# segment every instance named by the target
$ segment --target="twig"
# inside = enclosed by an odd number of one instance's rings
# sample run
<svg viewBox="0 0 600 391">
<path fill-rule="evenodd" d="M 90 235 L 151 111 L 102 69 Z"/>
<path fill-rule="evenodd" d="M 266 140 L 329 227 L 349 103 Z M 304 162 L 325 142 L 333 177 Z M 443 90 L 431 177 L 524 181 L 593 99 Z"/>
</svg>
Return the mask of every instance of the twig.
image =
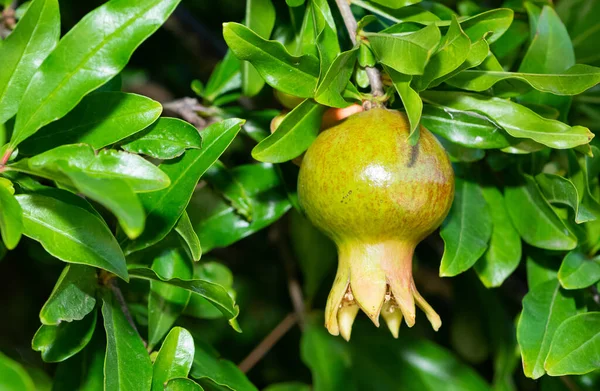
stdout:
<svg viewBox="0 0 600 391">
<path fill-rule="evenodd" d="M 290 313 L 254 348 L 251 352 L 237 367 L 243 372 L 246 373 L 252 369 L 271 349 L 293 326 L 297 323 L 298 319 L 295 313 Z"/>
<path fill-rule="evenodd" d="M 186 97 L 162 104 L 164 109 L 178 115 L 185 120 L 200 129 L 205 127 L 208 125 L 208 121 L 198 114 L 202 113 L 206 115 L 213 116 L 217 114 L 213 109 L 201 105 L 196 98 Z"/>
<path fill-rule="evenodd" d="M 114 295 L 118 302 L 128 322 L 140 337 L 145 344 L 146 344 L 138 330 L 129 311 L 129 310 L 123 295 L 119 287 L 118 287 L 116 278 L 111 278 L 109 282 L 109 286 Z"/>
<path fill-rule="evenodd" d="M 348 0 L 336 0 L 336 3 L 341 14 L 353 44 L 357 43 L 356 37 L 357 33 L 357 22 L 350 7 Z M 376 97 L 384 95 L 383 87 L 381 79 L 381 75 L 378 69 L 374 67 L 367 67 L 366 71 L 371 87 L 372 95 Z"/>
<path fill-rule="evenodd" d="M 300 328 L 304 329 L 305 312 L 306 308 L 301 286 L 296 275 L 295 261 L 290 249 L 281 234 L 282 228 L 280 223 L 273 225 L 269 234 L 269 239 L 274 242 L 278 250 L 284 265 L 288 279 L 288 289 L 294 310 L 298 319 Z"/>
<path fill-rule="evenodd" d="M 570 391 L 580 391 L 580 388 L 567 376 L 560 376 L 560 379 L 567 388 Z"/>
</svg>

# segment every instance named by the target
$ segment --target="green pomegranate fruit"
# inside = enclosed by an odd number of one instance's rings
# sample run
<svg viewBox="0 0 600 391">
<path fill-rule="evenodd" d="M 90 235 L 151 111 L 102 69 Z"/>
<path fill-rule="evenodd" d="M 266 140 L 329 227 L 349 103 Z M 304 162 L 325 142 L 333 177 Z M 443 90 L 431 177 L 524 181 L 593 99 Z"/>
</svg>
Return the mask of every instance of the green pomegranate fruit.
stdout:
<svg viewBox="0 0 600 391">
<path fill-rule="evenodd" d="M 343 122 L 321 133 L 305 154 L 300 170 L 298 185 L 299 201 L 309 219 L 336 243 L 339 256 L 338 271 L 326 305 L 325 325 L 331 334 L 349 339 L 353 323 L 359 309 L 363 310 L 378 327 L 381 314 L 393 335 L 397 338 L 402 317 L 410 328 L 415 324 L 415 304 L 423 310 L 435 330 L 441 326 L 440 317 L 417 291 L 412 275 L 412 260 L 415 246 L 440 225 L 449 211 L 454 195 L 454 173 L 444 149 L 428 130 L 421 126 L 419 142 L 414 146 L 408 144 L 409 124 L 405 114 L 382 108 L 375 108 L 351 116 Z"/>
</svg>

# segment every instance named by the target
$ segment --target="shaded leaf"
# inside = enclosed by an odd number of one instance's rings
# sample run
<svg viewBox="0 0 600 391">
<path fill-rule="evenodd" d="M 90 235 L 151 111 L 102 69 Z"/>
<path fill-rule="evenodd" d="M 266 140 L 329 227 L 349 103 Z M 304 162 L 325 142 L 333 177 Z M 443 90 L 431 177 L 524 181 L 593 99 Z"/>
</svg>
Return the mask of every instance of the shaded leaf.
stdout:
<svg viewBox="0 0 600 391">
<path fill-rule="evenodd" d="M 231 270 L 222 264 L 215 262 L 210 261 L 194 265 L 194 274 L 193 278 L 212 282 L 221 286 L 226 289 L 230 296 L 235 298 L 236 294 L 232 287 L 233 283 L 233 276 Z M 191 316 L 200 319 L 217 319 L 224 315 L 207 300 L 198 295 L 192 295 L 183 313 L 187 316 Z"/>
<path fill-rule="evenodd" d="M 36 72 L 26 90 L 18 114 L 10 144 L 13 148 L 32 135 L 43 126 L 62 117 L 75 107 L 84 96 L 113 78 L 124 68 L 134 50 L 164 22 L 178 4 L 180 0 L 154 0 L 132 3 L 128 0 L 112 0 L 88 14 L 62 38 L 56 47 Z"/>
<path fill-rule="evenodd" d="M 419 129 L 420 121 L 423 107 L 423 103 L 419 95 L 415 90 L 411 88 L 410 84 L 412 80 L 412 76 L 402 74 L 388 67 L 384 66 L 384 68 L 392 80 L 393 84 L 401 99 L 408 117 L 410 125 L 410 131 L 408 139 L 410 145 L 414 145 L 417 143 L 420 134 Z"/>
<path fill-rule="evenodd" d="M 97 313 L 95 311 L 82 320 L 70 322 L 63 322 L 56 326 L 46 325 L 42 325 L 35 334 L 32 343 L 33 350 L 41 352 L 42 359 L 46 362 L 61 362 L 71 357 L 81 351 L 90 342 L 96 326 Z"/>
<path fill-rule="evenodd" d="M 95 308 L 96 301 L 95 294 L 98 285 L 96 271 L 94 268 L 88 266 L 72 264 L 65 267 L 57 281 L 53 290 L 40 312 L 40 319 L 43 325 L 57 325 L 63 322 L 69 322 L 81 320 Z"/>
<path fill-rule="evenodd" d="M 234 178 L 231 172 L 225 165 L 218 161 L 207 171 L 203 178 L 209 184 L 216 190 L 234 207 L 236 211 L 248 221 L 252 221 L 252 206 L 250 198 L 241 183 Z"/>
<path fill-rule="evenodd" d="M 83 98 L 79 104 L 63 118 L 40 129 L 35 135 L 28 139 L 19 146 L 19 151 L 26 155 L 35 155 L 65 144 L 72 144 L 81 143 L 88 144 L 94 149 L 100 149 L 117 142 L 145 128 L 154 122 L 161 115 L 162 107 L 158 102 L 143 96 L 129 93 L 117 92 L 95 92 Z"/>
<path fill-rule="evenodd" d="M 195 349 L 195 353 L 192 368 L 190 373 L 190 377 L 199 380 L 202 385 L 206 383 L 213 387 L 218 386 L 235 391 L 256 391 L 258 390 L 232 362 L 218 358 L 210 352 L 197 344 Z"/>
<path fill-rule="evenodd" d="M 470 181 L 457 178 L 455 188 L 455 198 L 451 209 L 441 229 L 440 234 L 445 244 L 444 252 L 440 267 L 440 276 L 455 276 L 469 269 L 483 254 L 487 248 L 492 232 L 492 218 L 487 204 L 478 185 Z"/>
<path fill-rule="evenodd" d="M 302 154 L 312 143 L 318 135 L 323 114 L 326 108 L 309 99 L 306 99 L 289 113 L 285 117 L 281 124 L 277 128 L 274 133 L 263 140 L 252 151 L 252 157 L 260 161 L 271 163 L 281 163 L 292 159 Z"/>
<path fill-rule="evenodd" d="M 552 280 L 531 288 L 523 300 L 523 311 L 520 317 L 517 328 L 517 337 L 523 360 L 525 376 L 536 379 L 545 374 L 544 363 L 550 349 L 551 342 L 559 325 L 568 318 L 576 314 L 576 308 L 574 299 L 569 297 L 560 289 L 560 285 L 557 280 Z"/>
<path fill-rule="evenodd" d="M 192 225 L 188 214 L 184 211 L 177 223 L 174 229 L 180 236 L 186 244 L 189 250 L 192 260 L 197 262 L 201 259 L 202 253 L 202 249 L 201 244 L 197 235 Z"/>
<path fill-rule="evenodd" d="M 596 216 L 583 205 L 579 204 L 581 198 L 574 184 L 568 179 L 555 174 L 541 173 L 536 176 L 535 179 L 548 202 L 558 204 L 569 206 L 573 211 L 575 215 L 575 222 L 580 223 L 596 220 Z"/>
<path fill-rule="evenodd" d="M 34 194 L 23 194 L 15 196 L 23 209 L 24 227 L 23 234 L 41 243 L 46 251 L 57 258 L 69 263 L 84 264 L 104 269 L 111 272 L 128 281 L 128 276 L 124 256 L 116 240 L 104 222 L 86 210 L 50 197 Z"/>
<path fill-rule="evenodd" d="M 60 24 L 59 5 L 57 0 L 34 0 L 31 5 L 12 33 L 3 41 L 0 47 L 0 58 L 2 58 L 2 65 L 0 69 L 0 124 L 4 123 L 17 113 L 21 100 L 30 81 L 37 69 L 44 60 L 55 48 L 60 36 Z"/>
<path fill-rule="evenodd" d="M 275 9 L 271 0 L 246 0 L 246 12 L 245 25 L 256 34 L 262 38 L 269 39 L 275 23 Z M 246 61 L 241 63 L 242 85 L 242 91 L 245 96 L 251 97 L 259 93 L 265 83 L 253 65 Z"/>
<path fill-rule="evenodd" d="M 226 93 L 241 87 L 241 63 L 230 49 L 226 54 L 223 59 L 214 69 L 207 83 L 203 94 L 205 99 L 211 102 L 220 96 Z"/>
</svg>

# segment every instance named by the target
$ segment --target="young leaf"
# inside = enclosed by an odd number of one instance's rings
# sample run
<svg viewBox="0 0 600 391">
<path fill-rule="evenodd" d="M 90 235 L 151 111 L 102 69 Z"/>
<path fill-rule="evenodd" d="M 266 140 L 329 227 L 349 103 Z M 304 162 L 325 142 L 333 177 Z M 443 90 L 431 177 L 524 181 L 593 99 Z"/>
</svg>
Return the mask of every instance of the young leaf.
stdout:
<svg viewBox="0 0 600 391">
<path fill-rule="evenodd" d="M 94 92 L 84 98 L 74 109 L 61 119 L 42 128 L 34 135 L 19 146 L 19 152 L 28 155 L 36 155 L 62 145 L 80 143 L 89 144 L 92 148 L 97 150 L 117 142 L 145 128 L 154 122 L 160 115 L 163 107 L 157 102 L 151 99 L 140 95 L 118 92 Z"/>
<path fill-rule="evenodd" d="M 98 283 L 96 269 L 88 266 L 72 264 L 65 267 L 58 280 L 50 296 L 42 308 L 39 316 L 43 325 L 57 325 L 63 322 L 71 322 L 81 320 L 95 308 L 96 300 L 95 296 Z"/>
<path fill-rule="evenodd" d="M 559 325 L 568 318 L 576 314 L 575 300 L 565 295 L 556 279 L 536 286 L 530 290 L 523 300 L 523 311 L 520 317 L 517 328 L 517 338 L 521 351 L 525 376 L 536 379 L 545 374 L 544 363 L 550 349 L 551 342 Z"/>
<path fill-rule="evenodd" d="M 520 234 L 524 241 L 533 246 L 540 248 L 554 250 L 570 250 L 576 247 L 577 243 L 577 239 L 574 234 L 570 232 L 545 199 L 534 179 L 528 175 L 524 175 L 524 182 L 516 186 L 507 186 L 505 189 L 505 201 L 508 212 L 515 227 Z"/>
<path fill-rule="evenodd" d="M 422 75 L 429 60 L 440 41 L 441 34 L 437 26 L 432 24 L 416 32 L 403 35 L 396 35 L 377 33 L 364 33 L 371 45 L 371 47 L 379 62 L 401 73 L 408 75 Z"/>
<path fill-rule="evenodd" d="M 246 191 L 242 185 L 237 179 L 233 177 L 232 172 L 224 164 L 219 161 L 217 161 L 206 173 L 203 178 L 209 185 L 217 191 L 235 208 L 236 212 L 242 216 L 248 221 L 252 221 L 252 206 L 251 201 Z"/>
<path fill-rule="evenodd" d="M 319 71 L 319 61 L 311 55 L 305 55 L 298 57 L 290 55 L 282 44 L 276 41 L 265 40 L 243 25 L 235 23 L 224 23 L 223 36 L 231 50 L 240 60 L 249 61 L 270 86 L 288 94 L 305 98 L 312 97 L 318 81 Z"/>
<path fill-rule="evenodd" d="M 325 107 L 309 99 L 306 99 L 286 116 L 274 133 L 256 145 L 252 151 L 252 157 L 259 161 L 273 163 L 279 163 L 288 161 L 302 154 L 312 143 L 318 135 Z"/>
<path fill-rule="evenodd" d="M 125 152 L 113 150 L 102 150 L 97 155 L 90 146 L 82 144 L 73 144 L 58 147 L 26 160 L 19 161 L 14 168 L 26 166 L 30 172 L 69 185 L 70 181 L 67 175 L 63 173 L 63 164 L 89 177 L 105 179 L 119 179 L 124 181 L 136 192 L 152 192 L 166 188 L 170 183 L 169 177 L 154 165 L 137 155 Z"/>
<path fill-rule="evenodd" d="M 212 389 L 215 385 L 219 388 L 229 389 L 237 391 L 259 391 L 234 364 L 229 361 L 215 357 L 212 353 L 204 349 L 201 345 L 196 345 L 194 358 L 192 368 L 190 373 L 190 377 L 199 380 L 201 384 L 208 383 Z"/>
<path fill-rule="evenodd" d="M 591 286 L 600 280 L 600 256 L 589 257 L 582 253 L 577 251 L 572 251 L 567 254 L 563 260 L 558 273 L 558 278 L 563 288 L 568 289 L 582 289 Z"/>
<path fill-rule="evenodd" d="M 186 244 L 189 250 L 190 254 L 192 260 L 197 262 L 201 259 L 202 253 L 202 249 L 201 244 L 197 235 L 193 228 L 188 214 L 184 211 L 177 223 L 174 229 L 180 236 Z"/>
<path fill-rule="evenodd" d="M 109 81 L 124 68 L 135 49 L 163 23 L 181 0 L 150 0 L 146 1 L 112 0 L 90 13 L 67 33 L 36 72 L 27 88 L 18 112 L 14 130 L 10 144 L 13 148 L 32 135 L 43 126 L 62 117 L 77 105 L 85 95 Z"/>
<path fill-rule="evenodd" d="M 440 234 L 445 244 L 445 248 L 440 267 L 440 276 L 455 276 L 469 269 L 481 256 L 487 248 L 492 231 L 492 219 L 487 205 L 480 188 L 477 184 L 457 177 L 455 197 L 451 210 L 441 229 Z"/>
<path fill-rule="evenodd" d="M 11 391 L 35 391 L 36 389 L 35 384 L 25 369 L 18 363 L 0 352 L 0 389 Z"/>
<path fill-rule="evenodd" d="M 142 340 L 135 329 L 131 326 L 116 299 L 111 291 L 106 291 L 103 295 L 102 312 L 106 334 L 107 345 L 104 366 L 104 390 L 109 391 L 150 390 L 152 377 L 152 364 Z"/>
<path fill-rule="evenodd" d="M 430 105 L 426 105 L 423 109 L 421 120 L 422 125 L 430 131 L 456 144 L 469 148 L 492 149 L 501 149 L 509 146 L 515 141 L 506 132 L 484 116 L 475 112 L 453 110 Z"/>
<path fill-rule="evenodd" d="M 142 268 L 135 268 L 130 270 L 130 274 L 132 278 L 143 279 L 153 281 L 163 282 L 175 287 L 182 288 L 207 299 L 229 319 L 231 325 L 239 332 L 235 319 L 239 312 L 239 308 L 223 287 L 217 284 L 208 281 L 200 280 L 183 280 L 176 278 L 169 279 L 163 278 L 150 269 Z"/>
<path fill-rule="evenodd" d="M 596 217 L 592 211 L 588 210 L 585 206 L 580 204 L 581 196 L 580 196 L 576 187 L 570 180 L 555 174 L 541 173 L 536 176 L 535 179 L 548 202 L 558 204 L 569 206 L 573 211 L 575 215 L 575 222 L 579 224 L 584 222 L 596 220 Z"/>
<path fill-rule="evenodd" d="M 241 63 L 230 49 L 226 54 L 221 62 L 214 69 L 206 85 L 204 92 L 204 97 L 207 101 L 212 102 L 221 95 L 241 87 Z"/>
<path fill-rule="evenodd" d="M 153 365 L 153 369 L 152 390 L 164 390 L 164 385 L 172 379 L 187 377 L 192 365 L 195 350 L 194 341 L 191 334 L 187 330 L 180 327 L 174 327 L 169 333 L 164 341 Z"/>
<path fill-rule="evenodd" d="M 104 269 L 115 274 L 123 279 L 128 281 L 128 275 L 124 255 L 116 240 L 104 222 L 86 210 L 50 197 L 34 194 L 24 194 L 15 196 L 23 209 L 24 230 L 23 234 L 41 243 L 46 251 L 57 258 L 69 263 L 84 264 Z"/>
<path fill-rule="evenodd" d="M 139 195 L 147 213 L 146 224 L 147 228 L 140 237 L 133 241 L 128 242 L 124 248 L 128 254 L 148 247 L 163 239 L 173 228 L 186 208 L 200 178 L 209 167 L 215 162 L 231 143 L 239 131 L 244 120 L 232 118 L 211 125 L 202 132 L 203 146 L 201 150 L 193 149 L 187 150 L 181 158 L 161 164 L 160 168 L 170 179 L 172 185 L 163 190 Z"/>
<path fill-rule="evenodd" d="M 15 248 L 19 242 L 23 231 L 23 224 L 22 211 L 20 206 L 13 195 L 14 188 L 12 192 L 4 185 L 0 183 L 0 231 L 3 242 L 7 249 L 11 250 Z"/>
<path fill-rule="evenodd" d="M 527 108 L 509 100 L 481 95 L 457 92 L 439 91 L 424 91 L 421 95 L 423 99 L 429 102 L 454 109 L 479 112 L 488 117 L 508 132 L 511 136 L 519 138 L 527 138 L 552 148 L 561 149 L 572 148 L 579 145 L 587 144 L 594 136 L 587 128 L 579 126 L 569 126 L 561 122 L 544 118 Z"/>
<path fill-rule="evenodd" d="M 487 90 L 497 83 L 504 80 L 517 80 L 525 83 L 538 91 L 549 93 L 556 95 L 577 95 L 600 83 L 600 68 L 577 64 L 561 73 L 547 74 L 541 74 L 478 70 L 465 70 L 445 82 L 455 87 L 471 91 L 479 92 Z M 514 92 L 520 93 L 523 89 L 520 88 Z M 547 103 L 535 101 L 535 103 L 547 104 Z"/>
<path fill-rule="evenodd" d="M 146 155 L 158 159 L 172 159 L 182 155 L 186 150 L 191 148 L 200 149 L 202 144 L 202 140 L 198 131 L 194 126 L 182 120 L 174 118 L 161 118 L 147 128 L 133 136 L 131 140 L 126 140 L 120 147 L 129 152 Z"/>
<path fill-rule="evenodd" d="M 396 72 L 394 69 L 384 66 L 384 68 L 392 80 L 393 84 L 401 99 L 407 114 L 410 125 L 409 142 L 412 146 L 416 144 L 420 135 L 419 128 L 423 105 L 422 101 L 419 95 L 410 85 L 413 77 Z"/>
<path fill-rule="evenodd" d="M 186 306 L 190 298 L 191 293 L 183 289 L 157 281 L 150 281 L 150 292 L 148 302 L 148 343 L 150 347 L 154 347 L 169 331 Z M 193 274 L 191 262 L 181 247 L 170 247 L 161 250 L 154 259 L 152 263 L 152 270 L 163 279 L 170 280 L 168 279 L 177 278 L 183 280 L 188 280 L 192 279 Z"/>
<path fill-rule="evenodd" d="M 71 357 L 81 351 L 90 342 L 96 326 L 97 312 L 95 311 L 82 320 L 70 322 L 63 322 L 56 326 L 46 325 L 42 325 L 35 334 L 32 343 L 33 350 L 41 352 L 42 359 L 46 362 L 61 362 Z"/>
<path fill-rule="evenodd" d="M 417 89 L 420 91 L 426 89 L 432 81 L 440 78 L 451 73 L 464 63 L 469 55 L 471 44 L 469 37 L 463 31 L 456 17 L 454 16 L 447 32 L 441 41 L 439 47 L 427 65 L 423 75 L 417 81 Z"/>
<path fill-rule="evenodd" d="M 60 24 L 59 5 L 57 0 L 34 0 L 31 5 L 12 33 L 3 41 L 0 47 L 0 58 L 2 58 L 2 65 L 0 69 L 0 124 L 4 123 L 17 113 L 21 100 L 29 82 L 39 66 L 56 46 L 60 35 Z"/>
<path fill-rule="evenodd" d="M 246 3 L 246 14 L 245 25 L 263 39 L 269 39 L 275 23 L 275 9 L 271 0 L 248 0 Z M 242 93 L 246 96 L 251 97 L 259 93 L 264 85 L 264 81 L 253 65 L 246 61 L 241 63 L 242 81 Z"/>
<path fill-rule="evenodd" d="M 340 52 L 340 48 L 338 40 L 338 36 L 336 26 L 329 6 L 327 0 L 310 0 L 312 5 L 311 9 L 313 14 L 315 37 L 320 59 L 320 65 L 321 69 L 320 76 L 320 82 L 324 82 L 326 74 L 331 67 L 336 57 Z"/>
<path fill-rule="evenodd" d="M 550 376 L 561 376 L 575 374 L 583 374 L 597 370 L 599 366 L 598 359 L 598 354 L 600 343 L 600 312 L 590 312 L 573 316 L 562 323 L 555 332 L 549 352 L 544 364 L 544 367 Z"/>
<path fill-rule="evenodd" d="M 349 81 L 355 66 L 358 50 L 358 46 L 348 51 L 338 54 L 332 62 L 330 67 L 321 79 L 315 93 L 315 101 L 326 106 L 341 108 L 347 107 L 350 104 L 343 98 L 342 93 L 345 89 Z"/>
<path fill-rule="evenodd" d="M 253 212 L 253 217 L 251 222 L 246 221 L 236 210 L 217 193 L 213 192 L 210 188 L 203 188 L 197 191 L 192 198 L 188 212 L 193 225 L 200 239 L 204 251 L 208 252 L 214 248 L 227 246 L 264 228 L 277 220 L 290 209 L 291 205 L 289 200 L 282 188 L 282 182 L 273 165 L 269 164 L 256 164 L 237 167 L 231 171 L 233 176 L 244 188 L 250 198 Z"/>
<path fill-rule="evenodd" d="M 504 199 L 501 192 L 495 187 L 482 187 L 482 193 L 488 205 L 492 221 L 492 233 L 488 248 L 481 259 L 475 265 L 475 269 L 480 279 L 487 288 L 496 287 L 500 286 L 516 269 L 519 265 L 522 253 L 521 240 L 519 234 L 513 226 L 505 206 Z"/>
</svg>

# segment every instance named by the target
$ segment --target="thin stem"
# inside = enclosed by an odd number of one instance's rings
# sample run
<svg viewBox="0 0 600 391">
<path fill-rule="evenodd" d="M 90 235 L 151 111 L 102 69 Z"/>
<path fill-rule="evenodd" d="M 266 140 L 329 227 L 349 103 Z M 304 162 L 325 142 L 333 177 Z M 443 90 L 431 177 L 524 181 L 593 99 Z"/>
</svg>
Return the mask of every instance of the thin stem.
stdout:
<svg viewBox="0 0 600 391">
<path fill-rule="evenodd" d="M 353 44 L 357 43 L 356 39 L 357 31 L 357 22 L 350 7 L 348 0 L 336 0 L 336 3 L 341 14 Z M 371 86 L 372 96 L 383 96 L 384 94 L 383 87 L 379 70 L 374 67 L 367 67 L 366 71 Z"/>
<path fill-rule="evenodd" d="M 128 322 L 140 337 L 145 344 L 146 344 L 138 330 L 130 313 L 127 304 L 123 295 L 119 287 L 115 278 L 111 278 L 109 282 L 109 286 L 120 306 Z"/>
<path fill-rule="evenodd" d="M 246 373 L 252 369 L 271 349 L 293 326 L 297 323 L 298 319 L 295 313 L 290 313 L 266 336 L 238 366 L 238 367 L 242 372 Z"/>
</svg>

